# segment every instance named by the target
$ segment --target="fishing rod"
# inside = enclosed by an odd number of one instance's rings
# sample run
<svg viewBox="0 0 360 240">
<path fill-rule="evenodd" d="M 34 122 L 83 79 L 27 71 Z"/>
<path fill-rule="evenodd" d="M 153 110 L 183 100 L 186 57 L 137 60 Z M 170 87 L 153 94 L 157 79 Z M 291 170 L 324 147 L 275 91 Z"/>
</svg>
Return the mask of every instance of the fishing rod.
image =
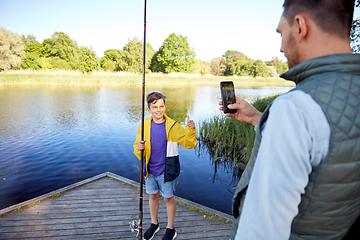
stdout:
<svg viewBox="0 0 360 240">
<path fill-rule="evenodd" d="M 144 32 L 143 53 L 143 74 L 142 95 L 142 116 L 141 137 L 141 141 L 145 140 L 144 139 L 144 122 L 145 102 L 145 68 L 146 48 L 146 6 L 147 0 L 144 0 Z M 141 171 L 140 180 L 140 189 L 139 210 L 139 235 L 141 239 L 142 237 L 142 230 L 143 210 L 143 173 L 144 155 L 143 157 L 144 150 L 141 150 L 141 156 L 140 173 Z"/>
<path fill-rule="evenodd" d="M 140 173 L 140 187 L 139 208 L 139 222 L 134 221 L 130 222 L 130 225 L 131 231 L 137 231 L 137 237 L 142 239 L 142 232 L 143 226 L 142 222 L 143 218 L 143 176 L 144 158 L 144 150 L 141 150 L 141 154 Z M 145 140 L 144 139 L 144 123 L 145 101 L 145 72 L 146 44 L 146 10 L 147 0 L 144 0 L 144 32 L 143 53 L 143 74 L 142 95 L 142 112 L 141 133 L 141 141 Z"/>
</svg>

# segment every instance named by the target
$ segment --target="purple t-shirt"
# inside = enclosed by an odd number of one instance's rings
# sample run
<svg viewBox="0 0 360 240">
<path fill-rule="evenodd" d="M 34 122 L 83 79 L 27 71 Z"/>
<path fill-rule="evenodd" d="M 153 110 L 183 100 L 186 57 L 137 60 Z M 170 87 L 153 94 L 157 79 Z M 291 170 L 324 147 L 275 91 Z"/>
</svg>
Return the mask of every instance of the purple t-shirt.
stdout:
<svg viewBox="0 0 360 240">
<path fill-rule="evenodd" d="M 162 122 L 163 123 L 158 124 L 153 121 L 151 123 L 150 139 L 151 143 L 151 151 L 150 158 L 148 166 L 148 171 L 150 174 L 158 176 L 164 173 L 165 169 L 165 163 L 166 153 L 167 141 L 166 130 L 165 125 L 166 121 Z"/>
</svg>

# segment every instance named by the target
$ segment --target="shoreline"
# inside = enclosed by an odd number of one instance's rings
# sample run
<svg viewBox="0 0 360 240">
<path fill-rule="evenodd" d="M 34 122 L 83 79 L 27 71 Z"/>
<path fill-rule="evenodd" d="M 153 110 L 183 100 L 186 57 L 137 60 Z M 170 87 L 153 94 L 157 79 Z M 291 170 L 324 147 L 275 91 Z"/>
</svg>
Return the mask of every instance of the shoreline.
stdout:
<svg viewBox="0 0 360 240">
<path fill-rule="evenodd" d="M 142 74 L 125 72 L 110 72 L 98 71 L 91 73 L 84 73 L 77 71 L 66 71 L 62 70 L 50 71 L 32 71 L 17 70 L 15 71 L 0 72 L 0 86 L 27 85 L 45 85 L 80 86 L 142 86 Z M 164 74 L 162 73 L 151 73 L 145 75 L 146 86 L 164 86 L 168 85 L 183 86 L 189 85 L 194 86 L 218 86 L 221 81 L 233 81 L 236 87 L 249 87 L 272 86 L 295 86 L 295 83 L 279 78 L 260 78 L 233 76 L 214 76 L 209 74 L 203 75 L 197 74 L 175 73 Z"/>
</svg>

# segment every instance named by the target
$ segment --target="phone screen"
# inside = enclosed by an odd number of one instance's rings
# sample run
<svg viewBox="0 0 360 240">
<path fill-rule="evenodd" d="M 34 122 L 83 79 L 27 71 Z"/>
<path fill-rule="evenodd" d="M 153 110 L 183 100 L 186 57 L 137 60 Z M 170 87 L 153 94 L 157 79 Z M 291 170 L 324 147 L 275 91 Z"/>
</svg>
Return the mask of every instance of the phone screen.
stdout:
<svg viewBox="0 0 360 240">
<path fill-rule="evenodd" d="M 238 110 L 231 109 L 228 109 L 227 105 L 230 104 L 236 103 L 235 93 L 234 90 L 234 86 L 232 81 L 222 81 L 224 82 L 220 82 L 220 87 L 222 98 L 223 105 L 223 109 L 224 113 L 234 113 Z"/>
</svg>

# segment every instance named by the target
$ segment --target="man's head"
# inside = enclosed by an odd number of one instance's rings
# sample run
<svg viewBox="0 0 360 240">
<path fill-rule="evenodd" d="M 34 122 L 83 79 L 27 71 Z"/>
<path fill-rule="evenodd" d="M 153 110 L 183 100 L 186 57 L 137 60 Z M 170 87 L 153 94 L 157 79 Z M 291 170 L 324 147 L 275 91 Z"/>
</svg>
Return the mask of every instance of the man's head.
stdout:
<svg viewBox="0 0 360 240">
<path fill-rule="evenodd" d="M 147 97 L 148 108 L 148 112 L 152 115 L 153 119 L 156 123 L 163 122 L 164 118 L 165 110 L 166 110 L 165 103 L 165 99 L 166 97 L 160 93 L 156 92 L 151 92 Z"/>
<path fill-rule="evenodd" d="M 301 13 L 306 14 L 325 32 L 332 33 L 344 38 L 349 38 L 353 18 L 354 4 L 355 0 L 285 0 L 283 6 L 284 10 L 282 15 L 286 18 L 290 25 L 292 25 L 296 15 Z"/>
<path fill-rule="evenodd" d="M 351 49 L 349 43 L 349 39 L 354 7 L 354 0 L 285 0 L 283 7 L 284 11 L 281 17 L 277 30 L 282 35 L 282 45 L 280 51 L 284 53 L 288 61 L 289 69 L 302 62 L 312 58 L 331 54 L 346 53 L 351 53 Z"/>
</svg>

